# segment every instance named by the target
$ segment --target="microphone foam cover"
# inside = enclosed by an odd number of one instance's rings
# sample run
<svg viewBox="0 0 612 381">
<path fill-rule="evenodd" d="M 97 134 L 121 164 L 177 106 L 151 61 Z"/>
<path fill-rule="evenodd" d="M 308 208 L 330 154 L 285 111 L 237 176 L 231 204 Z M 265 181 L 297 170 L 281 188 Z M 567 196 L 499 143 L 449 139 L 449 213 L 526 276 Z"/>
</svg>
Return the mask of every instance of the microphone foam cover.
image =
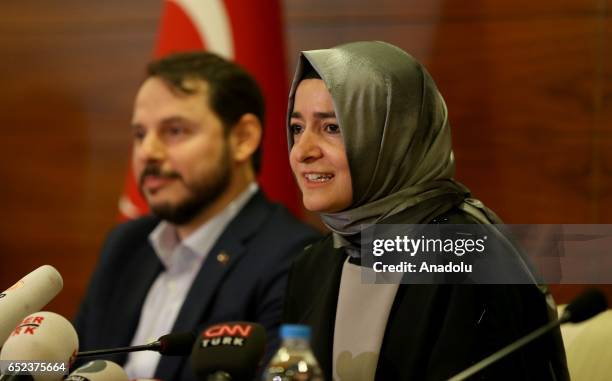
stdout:
<svg viewBox="0 0 612 381">
<path fill-rule="evenodd" d="M 55 313 L 42 311 L 27 316 L 14 330 L 4 344 L 0 353 L 0 360 L 23 361 L 42 361 L 67 363 L 67 369 L 73 361 L 78 349 L 78 336 L 71 323 L 63 317 Z M 47 376 L 34 376 L 34 380 L 61 380 L 65 374 L 54 373 Z"/>
<path fill-rule="evenodd" d="M 25 317 L 32 313 L 40 310 L 56 296 L 60 292 L 63 287 L 63 279 L 57 270 L 53 267 L 49 265 L 45 265 L 38 268 L 25 276 L 12 286 L 0 294 L 0 347 L 9 336 L 13 330 L 21 321 Z"/>
<path fill-rule="evenodd" d="M 562 318 L 566 318 L 565 320 L 575 323 L 581 322 L 591 318 L 592 317 L 607 309 L 607 303 L 605 295 L 599 290 L 592 289 L 585 292 L 572 301 L 566 308 L 563 314 Z"/>
<path fill-rule="evenodd" d="M 211 374 L 218 371 L 223 371 L 229 374 L 233 381 L 251 380 L 264 354 L 266 338 L 266 331 L 260 324 L 248 322 L 228 322 L 211 326 L 204 330 L 200 336 L 196 339 L 191 356 L 192 369 L 200 380 L 204 380 Z"/>
<path fill-rule="evenodd" d="M 83 365 L 71 373 L 64 381 L 128 381 L 129 379 L 126 373 L 121 366 L 111 361 L 103 360 L 94 360 Z"/>
<path fill-rule="evenodd" d="M 191 332 L 182 332 L 178 333 L 171 333 L 160 337 L 158 340 L 161 346 L 158 352 L 163 355 L 174 356 L 187 356 L 190 354 L 194 344 L 195 339 L 195 335 Z"/>
</svg>

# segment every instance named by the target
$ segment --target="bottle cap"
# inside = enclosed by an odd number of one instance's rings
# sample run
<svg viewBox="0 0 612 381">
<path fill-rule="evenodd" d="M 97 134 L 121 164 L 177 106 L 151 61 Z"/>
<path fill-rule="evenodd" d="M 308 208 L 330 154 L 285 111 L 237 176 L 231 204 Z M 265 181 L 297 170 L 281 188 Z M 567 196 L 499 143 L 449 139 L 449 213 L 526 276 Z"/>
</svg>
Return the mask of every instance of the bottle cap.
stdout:
<svg viewBox="0 0 612 381">
<path fill-rule="evenodd" d="M 280 330 L 280 335 L 282 339 L 293 338 L 297 338 L 310 339 L 311 334 L 311 330 L 309 326 L 304 325 L 290 324 L 282 324 Z"/>
</svg>

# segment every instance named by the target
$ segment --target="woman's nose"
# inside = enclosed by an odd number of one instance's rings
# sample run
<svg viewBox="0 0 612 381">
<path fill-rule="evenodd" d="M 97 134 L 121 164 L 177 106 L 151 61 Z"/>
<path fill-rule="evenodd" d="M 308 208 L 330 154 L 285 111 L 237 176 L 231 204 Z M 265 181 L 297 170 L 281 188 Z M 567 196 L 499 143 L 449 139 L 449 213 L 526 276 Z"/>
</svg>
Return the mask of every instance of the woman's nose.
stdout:
<svg viewBox="0 0 612 381">
<path fill-rule="evenodd" d="M 292 148 L 294 152 L 296 160 L 300 162 L 309 162 L 317 159 L 322 156 L 322 151 L 320 146 L 319 137 L 314 133 L 309 131 L 309 129 L 305 129 L 307 130 L 301 134 L 298 139 L 294 139 L 294 144 Z"/>
</svg>

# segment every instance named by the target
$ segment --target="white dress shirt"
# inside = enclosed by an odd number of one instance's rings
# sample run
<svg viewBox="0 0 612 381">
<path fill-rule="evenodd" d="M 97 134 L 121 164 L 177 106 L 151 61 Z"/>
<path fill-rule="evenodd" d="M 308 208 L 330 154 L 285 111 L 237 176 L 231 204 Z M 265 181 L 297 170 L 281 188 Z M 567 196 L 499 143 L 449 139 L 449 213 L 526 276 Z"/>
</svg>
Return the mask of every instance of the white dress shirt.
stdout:
<svg viewBox="0 0 612 381">
<path fill-rule="evenodd" d="M 212 247 L 230 222 L 239 212 L 258 189 L 257 183 L 251 183 L 247 189 L 243 192 L 222 211 L 204 224 L 182 241 L 178 236 L 176 227 L 168 222 L 163 221 L 149 234 L 149 239 L 157 255 L 164 266 L 164 270 L 160 273 L 150 288 L 143 305 L 137 329 L 130 345 L 140 345 L 149 343 L 156 340 L 161 336 L 171 332 L 182 306 L 194 280 Z M 141 378 L 153 378 L 156 369 L 161 355 L 152 351 L 130 352 L 124 368 L 130 379 Z"/>
</svg>

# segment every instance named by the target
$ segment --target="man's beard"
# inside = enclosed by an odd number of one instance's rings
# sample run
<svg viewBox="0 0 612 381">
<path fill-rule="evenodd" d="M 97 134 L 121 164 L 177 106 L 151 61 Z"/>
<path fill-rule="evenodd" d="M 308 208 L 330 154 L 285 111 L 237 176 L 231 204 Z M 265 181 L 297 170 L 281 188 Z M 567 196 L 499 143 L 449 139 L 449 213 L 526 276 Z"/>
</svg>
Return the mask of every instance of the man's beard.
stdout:
<svg viewBox="0 0 612 381">
<path fill-rule="evenodd" d="M 162 173 L 158 165 L 156 164 L 147 165 L 142 173 L 140 177 L 140 188 L 142 193 L 142 184 L 146 175 L 161 175 L 177 179 L 179 181 L 183 182 L 184 186 L 189 190 L 190 196 L 176 204 L 172 204 L 168 202 L 153 205 L 149 204 L 151 211 L 154 215 L 175 225 L 182 225 L 190 222 L 202 211 L 208 207 L 215 201 L 225 192 L 229 185 L 232 171 L 230 164 L 230 154 L 227 145 L 223 149 L 222 155 L 217 166 L 214 168 L 213 172 L 208 174 L 206 179 L 199 179 L 195 182 L 190 183 L 186 183 L 179 174 L 175 172 L 169 173 Z"/>
</svg>

